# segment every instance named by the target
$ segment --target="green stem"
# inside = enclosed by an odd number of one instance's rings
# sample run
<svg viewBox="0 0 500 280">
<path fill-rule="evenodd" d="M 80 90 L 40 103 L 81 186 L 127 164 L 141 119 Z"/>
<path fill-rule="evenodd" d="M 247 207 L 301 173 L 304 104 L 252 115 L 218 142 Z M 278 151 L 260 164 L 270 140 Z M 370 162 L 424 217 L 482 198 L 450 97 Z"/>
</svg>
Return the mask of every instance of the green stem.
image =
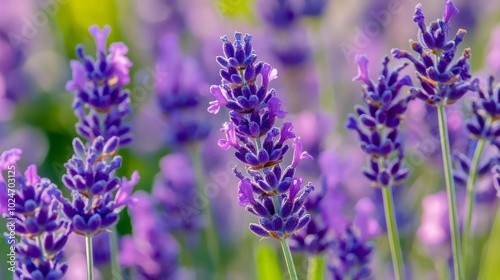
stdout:
<svg viewBox="0 0 500 280">
<path fill-rule="evenodd" d="M 113 280 L 121 280 L 122 278 L 121 270 L 120 265 L 118 262 L 118 253 L 117 236 L 116 225 L 115 227 L 111 233 L 111 249 L 112 251 L 111 260 Z"/>
<path fill-rule="evenodd" d="M 474 153 L 469 171 L 467 184 L 465 220 L 465 223 L 463 231 L 462 244 L 463 254 L 465 269 L 465 274 L 469 273 L 469 269 L 470 265 L 468 261 L 473 248 L 470 240 L 471 236 L 472 228 L 472 216 L 474 203 L 475 193 L 475 188 L 477 177 L 477 171 L 479 166 L 479 162 L 485 146 L 486 142 L 485 138 L 480 138 L 477 143 Z"/>
<path fill-rule="evenodd" d="M 87 270 L 87 279 L 89 280 L 93 280 L 93 262 L 92 243 L 92 236 L 88 235 L 86 236 L 85 237 L 86 250 Z"/>
<path fill-rule="evenodd" d="M 197 191 L 201 199 L 204 195 L 209 201 L 203 212 L 204 217 L 206 222 L 205 231 L 206 240 L 209 252 L 215 271 L 216 279 L 222 279 L 217 276 L 221 267 L 220 254 L 220 247 L 217 233 L 215 227 L 214 219 L 214 215 L 212 209 L 210 200 L 206 194 L 204 187 L 205 177 L 203 170 L 203 165 L 201 155 L 198 146 L 194 146 L 191 150 L 192 158 L 195 171 Z"/>
<path fill-rule="evenodd" d="M 445 261 L 439 261 L 435 262 L 435 267 L 438 274 L 439 279 L 442 280 L 446 280 L 450 279 L 449 271 L 448 267 L 448 263 Z"/>
<path fill-rule="evenodd" d="M 280 240 L 284 255 L 288 271 L 289 271 L 290 279 L 293 280 L 298 280 L 298 279 L 295 267 L 290 249 L 286 240 L 287 239 L 282 239 Z M 281 207 L 279 203 L 279 200 L 278 195 L 274 195 L 273 198 L 273 203 L 275 210 L 276 214 L 281 212 Z"/>
<path fill-rule="evenodd" d="M 287 239 L 282 239 L 280 240 L 284 255 L 287 267 L 290 277 L 291 280 L 298 280 L 297 274 L 296 272 L 294 263 L 290 249 L 286 240 Z"/>
<path fill-rule="evenodd" d="M 385 217 L 388 236 L 390 248 L 395 276 L 396 280 L 404 279 L 403 264 L 403 260 L 402 253 L 400 245 L 399 236 L 397 227 L 395 214 L 392 193 L 390 187 L 384 186 L 382 189 L 383 200 Z"/>
<path fill-rule="evenodd" d="M 452 164 L 450 150 L 448 131 L 446 123 L 446 113 L 443 105 L 439 105 L 437 111 L 438 111 L 439 127 L 443 162 L 448 203 L 450 227 L 452 243 L 452 249 L 454 265 L 455 279 L 462 280 L 464 279 L 463 266 L 463 262 L 461 254 L 461 248 L 458 225 L 457 218 L 456 196 L 452 172 Z"/>
<path fill-rule="evenodd" d="M 324 255 L 315 255 L 310 257 L 309 256 L 308 265 L 308 270 L 307 279 L 310 280 L 323 280 L 324 278 L 325 266 L 326 264 Z"/>
</svg>

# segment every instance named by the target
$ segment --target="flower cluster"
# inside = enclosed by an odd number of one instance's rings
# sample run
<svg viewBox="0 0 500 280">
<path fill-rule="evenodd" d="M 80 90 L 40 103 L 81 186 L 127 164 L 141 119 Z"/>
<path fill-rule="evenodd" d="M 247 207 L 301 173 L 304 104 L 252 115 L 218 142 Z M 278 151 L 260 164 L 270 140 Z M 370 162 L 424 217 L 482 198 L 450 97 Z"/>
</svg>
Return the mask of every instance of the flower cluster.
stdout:
<svg viewBox="0 0 500 280">
<path fill-rule="evenodd" d="M 466 186 L 470 170 L 471 164 L 471 159 L 465 155 L 456 151 L 454 155 L 454 159 L 456 166 L 453 171 L 453 177 L 455 182 L 459 185 Z M 476 172 L 479 177 L 481 177 L 490 173 L 491 169 L 495 162 L 495 158 L 489 158 L 482 161 L 478 167 Z"/>
<path fill-rule="evenodd" d="M 88 28 L 95 39 L 97 50 L 96 59 L 86 56 L 82 46 L 78 46 L 76 50 L 79 60 L 71 60 L 72 78 L 66 85 L 66 89 L 74 93 L 75 97 L 73 108 L 79 120 L 76 126 L 77 133 L 91 143 L 97 136 L 103 136 L 106 141 L 114 136 L 119 137 L 121 147 L 131 142 L 130 127 L 122 122 L 131 111 L 129 94 L 127 90 L 123 90 L 123 86 L 127 85 L 130 81 L 129 74 L 129 69 L 132 65 L 131 61 L 125 56 L 128 51 L 127 46 L 121 42 L 110 44 L 109 53 L 106 49 L 107 38 L 111 30 L 109 26 L 105 26 L 102 30 L 95 25 Z"/>
<path fill-rule="evenodd" d="M 371 271 L 368 266 L 374 246 L 372 242 L 363 240 L 353 229 L 351 226 L 348 226 L 345 231 L 343 236 L 341 236 L 335 240 L 333 247 L 334 258 L 332 264 L 330 264 L 329 268 L 333 275 L 333 279 L 337 280 L 346 279 L 369 279 L 371 275 Z"/>
<path fill-rule="evenodd" d="M 63 177 L 63 182 L 68 189 L 72 190 L 73 201 L 71 203 L 60 195 L 56 197 L 63 205 L 63 210 L 65 214 L 72 222 L 75 233 L 86 236 L 93 236 L 104 231 L 117 222 L 118 218 L 118 213 L 130 202 L 130 195 L 134 186 L 138 183 L 139 177 L 138 173 L 134 172 L 130 181 L 125 178 L 121 179 L 114 175 L 114 171 L 121 166 L 121 156 L 115 156 L 109 162 L 108 160 L 117 150 L 119 141 L 117 137 L 113 137 L 106 142 L 101 135 L 93 141 L 91 146 L 87 148 L 78 138 L 74 138 L 73 145 L 75 153 L 72 157 L 65 165 L 67 172 Z"/>
<path fill-rule="evenodd" d="M 500 118 L 500 86 L 494 87 L 494 77 L 490 76 L 488 80 L 488 86 L 485 93 L 480 87 L 478 91 L 480 99 L 472 102 L 473 117 L 466 124 L 466 128 L 473 138 L 477 139 L 482 138 L 488 139 L 493 144 L 500 148 L 500 144 L 498 140 L 500 135 L 500 124 L 498 121 Z"/>
<path fill-rule="evenodd" d="M 217 113 L 222 105 L 229 109 L 230 122 L 226 122 L 221 130 L 225 133 L 226 139 L 219 140 L 219 146 L 225 150 L 234 147 L 236 158 L 245 164 L 250 178 L 246 177 L 235 168 L 235 174 L 240 180 L 238 193 L 240 205 L 245 206 L 250 213 L 260 217 L 259 224 L 251 224 L 250 229 L 256 234 L 263 237 L 287 238 L 305 226 L 310 220 L 310 215 L 306 213 L 304 204 L 313 187 L 310 182 L 306 187 L 302 187 L 302 179 L 295 176 L 295 169 L 301 159 L 313 159 L 307 152 L 303 152 L 301 140 L 292 131 L 293 123 L 284 123 L 280 129 L 274 126 L 277 118 L 285 118 L 286 112 L 281 109 L 281 102 L 273 89 L 268 89 L 270 81 L 277 78 L 277 70 L 272 68 L 269 64 L 261 62 L 255 63 L 257 56 L 251 45 L 251 36 L 236 33 L 234 43 L 230 42 L 226 36 L 222 36 L 224 56 L 217 56 L 217 62 L 223 67 L 220 72 L 222 79 L 222 84 L 218 86 L 211 86 L 210 91 L 217 100 L 211 102 L 208 111 L 212 113 Z M 293 140 L 293 158 L 291 164 L 284 169 L 281 166 L 284 156 L 289 149 L 288 140 Z"/>
<path fill-rule="evenodd" d="M 178 266 L 179 246 L 175 240 L 162 225 L 159 218 L 155 212 L 153 199 L 146 193 L 140 191 L 134 194 L 136 201 L 129 209 L 131 220 L 133 227 L 133 235 L 123 237 L 121 244 L 122 248 L 120 252 L 119 259 L 123 266 L 134 268 L 141 279 L 178 279 L 172 275 L 177 274 Z"/>
<path fill-rule="evenodd" d="M 15 245 L 16 257 L 16 268 L 15 273 L 19 279 L 47 279 L 56 280 L 62 278 L 68 267 L 63 260 L 63 254 L 62 250 L 66 243 L 71 230 L 69 223 L 63 219 L 59 212 L 60 205 L 58 201 L 53 199 L 55 193 L 58 193 L 57 187 L 46 178 L 39 178 L 36 165 L 30 165 L 26 170 L 23 177 L 20 173 L 16 174 L 16 183 L 18 187 L 15 193 L 15 230 L 17 235 L 21 237 L 21 241 Z M 5 151 L 0 157 L 0 172 L 6 169 L 7 165 L 16 165 L 22 150 L 16 149 Z"/>
<path fill-rule="evenodd" d="M 163 37 L 161 43 L 156 72 L 165 74 L 160 77 L 156 77 L 157 96 L 159 107 L 163 115 L 167 117 L 168 123 L 168 127 L 166 135 L 167 144 L 171 146 L 178 146 L 206 138 L 210 131 L 210 126 L 198 112 L 201 95 L 200 96 L 200 88 L 201 74 L 196 60 L 191 57 L 185 57 L 181 52 L 178 35 L 170 33 Z"/>
<path fill-rule="evenodd" d="M 274 0 L 270 1 L 261 1 L 259 8 L 262 18 L 269 24 L 274 27 L 283 29 L 288 28 L 303 17 L 318 17 L 323 14 L 328 3 L 328 0 L 302 0 L 298 1 L 288 0 Z"/>
<path fill-rule="evenodd" d="M 323 203 L 324 201 L 326 190 L 326 185 L 323 183 L 323 191 L 320 193 L 309 197 L 304 205 L 307 211 L 311 216 L 310 222 L 299 232 L 291 237 L 289 242 L 292 250 L 297 251 L 304 251 L 311 255 L 318 255 L 324 253 L 332 244 L 331 236 L 329 234 L 330 229 L 322 216 Z"/>
<path fill-rule="evenodd" d="M 451 0 L 447 0 L 446 3 L 443 18 L 433 21 L 426 26 L 421 4 L 417 4 L 413 19 L 419 28 L 419 42 L 410 41 L 411 47 L 418 55 L 418 59 L 411 54 L 405 51 L 397 49 L 392 49 L 392 55 L 397 59 L 406 58 L 414 64 L 422 89 L 415 88 L 410 91 L 415 97 L 425 101 L 431 105 L 438 106 L 445 106 L 454 103 L 469 91 L 477 91 L 478 79 L 471 80 L 470 67 L 469 60 L 471 56 L 471 50 L 468 48 L 464 50 L 462 56 L 453 62 L 459 45 L 467 32 L 460 28 L 452 41 L 449 37 L 450 29 L 450 19 L 459 12 Z"/>
<path fill-rule="evenodd" d="M 274 34 L 270 43 L 270 48 L 273 55 L 277 58 L 280 63 L 291 67 L 304 64 L 310 58 L 312 53 L 310 45 L 308 41 L 303 39 L 307 34 L 307 30 L 299 24 L 301 19 L 306 18 L 317 18 L 321 17 L 326 9 L 328 0 L 301 0 L 297 1 L 291 0 L 274 0 L 266 1 L 260 0 L 258 10 L 262 19 L 271 29 Z"/>
<path fill-rule="evenodd" d="M 355 57 L 360 69 L 358 75 L 353 81 L 363 81 L 363 97 L 365 106 L 357 105 L 355 109 L 358 118 L 351 114 L 348 118 L 347 128 L 358 132 L 362 150 L 371 157 L 369 166 L 363 170 L 363 174 L 377 187 L 388 187 L 396 185 L 408 176 L 408 170 L 403 167 L 404 152 L 400 137 L 399 127 L 409 102 L 414 98 L 410 96 L 400 97 L 399 92 L 403 86 L 412 86 L 410 76 L 398 77 L 399 73 L 407 64 L 402 65 L 389 72 L 388 66 L 389 58 L 384 58 L 382 70 L 377 82 L 373 82 L 369 77 L 368 68 L 368 60 L 365 55 Z"/>
<path fill-rule="evenodd" d="M 166 225 L 169 231 L 195 231 L 200 229 L 203 225 L 203 220 L 201 214 L 201 210 L 193 203 L 197 194 L 195 178 L 193 167 L 189 157 L 183 153 L 179 152 L 170 154 L 161 159 L 160 164 L 161 171 L 157 176 L 154 183 L 152 193 L 159 206 L 161 219 Z"/>
</svg>

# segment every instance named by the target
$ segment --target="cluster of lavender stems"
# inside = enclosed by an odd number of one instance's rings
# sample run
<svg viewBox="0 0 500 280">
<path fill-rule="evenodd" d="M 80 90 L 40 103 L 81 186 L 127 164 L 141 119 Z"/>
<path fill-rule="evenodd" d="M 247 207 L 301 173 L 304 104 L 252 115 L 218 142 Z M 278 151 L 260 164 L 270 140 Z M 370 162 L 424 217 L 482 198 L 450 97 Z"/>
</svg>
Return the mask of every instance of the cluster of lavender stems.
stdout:
<svg viewBox="0 0 500 280">
<path fill-rule="evenodd" d="M 422 11 L 422 4 L 417 4 L 413 19 L 419 28 L 418 42 L 410 41 L 413 51 L 417 53 L 417 57 L 405 51 L 397 49 L 392 50 L 393 57 L 400 59 L 404 58 L 409 60 L 414 65 L 421 88 L 414 88 L 410 91 L 416 98 L 420 99 L 437 108 L 445 180 L 448 197 L 449 216 L 452 244 L 455 279 L 465 279 L 462 247 L 460 241 L 454 181 L 448 131 L 446 123 L 446 114 L 445 107 L 455 103 L 469 91 L 477 91 L 479 79 L 471 79 L 469 60 L 471 56 L 471 50 L 467 48 L 463 52 L 462 56 L 454 60 L 459 45 L 467 32 L 462 29 L 458 30 L 454 39 L 450 39 L 451 26 L 450 22 L 452 17 L 458 14 L 458 10 L 451 0 L 447 0 L 442 18 L 425 25 L 425 17 Z M 470 230 L 466 228 L 466 232 Z"/>
<path fill-rule="evenodd" d="M 292 132 L 293 124 L 289 122 L 284 123 L 281 128 L 275 127 L 276 119 L 286 117 L 286 112 L 281 109 L 281 101 L 277 96 L 275 90 L 269 88 L 269 83 L 277 77 L 277 70 L 264 62 L 256 62 L 257 56 L 251 44 L 251 35 L 236 32 L 234 42 L 230 41 L 227 36 L 222 36 L 224 56 L 218 56 L 216 60 L 222 68 L 220 72 L 222 79 L 221 85 L 212 85 L 210 90 L 216 100 L 211 102 L 208 111 L 215 114 L 219 112 L 221 107 L 229 109 L 229 122 L 224 123 L 222 130 L 226 138 L 219 140 L 219 145 L 223 150 L 235 149 L 235 157 L 244 164 L 248 175 L 244 175 L 237 167 L 233 170 L 240 181 L 238 193 L 239 204 L 259 218 L 258 223 L 251 223 L 249 229 L 258 236 L 265 238 L 271 237 L 280 240 L 291 279 L 298 279 L 287 239 L 307 225 L 311 219 L 304 205 L 310 192 L 315 188 L 309 183 L 304 188 L 302 178 L 295 176 L 295 170 L 301 159 L 313 159 L 308 153 L 302 150 L 301 139 Z M 282 165 L 285 156 L 290 147 L 288 142 L 292 140 L 293 156 L 291 163 L 283 170 Z"/>
<path fill-rule="evenodd" d="M 92 270 L 92 237 L 103 232 L 109 232 L 112 237 L 111 251 L 112 269 L 114 279 L 121 279 L 121 271 L 117 259 L 116 225 L 120 213 L 131 201 L 131 193 L 134 186 L 138 183 L 139 175 L 135 171 L 129 181 L 126 177 L 120 178 L 115 175 L 116 170 L 121 168 L 122 158 L 116 155 L 118 149 L 130 143 L 132 139 L 129 133 L 130 128 L 123 120 L 129 115 L 131 110 L 129 93 L 122 88 L 130 82 L 129 68 L 133 65 L 126 56 L 128 49 L 124 43 L 114 43 L 106 50 L 107 37 L 112 29 L 108 26 L 101 29 L 95 25 L 88 28 L 96 42 L 96 55 L 95 59 L 85 54 L 82 46 L 78 46 L 76 50 L 79 60 L 71 60 L 71 65 L 73 77 L 66 85 L 67 90 L 73 92 L 75 96 L 73 108 L 79 121 L 76 126 L 77 133 L 86 140 L 85 144 L 78 138 L 73 139 L 74 156 L 64 165 L 67 171 L 62 180 L 65 185 L 72 193 L 73 203 L 58 195 L 58 199 L 63 205 L 63 211 L 67 218 L 71 220 L 75 233 L 85 236 L 87 255 L 87 279 L 93 279 Z"/>
</svg>

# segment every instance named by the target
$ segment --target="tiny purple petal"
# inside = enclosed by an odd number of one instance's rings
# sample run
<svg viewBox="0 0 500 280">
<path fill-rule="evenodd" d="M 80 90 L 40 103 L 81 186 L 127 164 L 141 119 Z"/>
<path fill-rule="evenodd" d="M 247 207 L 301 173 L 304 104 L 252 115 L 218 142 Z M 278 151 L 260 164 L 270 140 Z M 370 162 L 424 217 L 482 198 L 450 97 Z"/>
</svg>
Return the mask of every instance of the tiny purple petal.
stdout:
<svg viewBox="0 0 500 280">
<path fill-rule="evenodd" d="M 95 40 L 98 52 L 105 52 L 106 47 L 106 43 L 108 36 L 111 31 L 111 27 L 107 25 L 101 30 L 97 25 L 93 25 L 89 27 L 90 34 L 91 33 Z"/>
<path fill-rule="evenodd" d="M 354 80 L 352 81 L 362 81 L 367 84 L 371 83 L 370 82 L 368 70 L 368 65 L 369 61 L 366 55 L 356 55 L 355 57 L 355 61 L 358 65 L 358 75 L 352 79 Z"/>
<path fill-rule="evenodd" d="M 458 14 L 459 12 L 458 8 L 456 7 L 452 1 L 453 0 L 447 0 L 445 6 L 445 8 L 443 16 L 443 20 L 444 22 L 449 23 L 450 20 L 453 16 Z"/>
<path fill-rule="evenodd" d="M 223 149 L 226 150 L 230 148 L 228 147 L 234 147 L 235 149 L 239 149 L 240 147 L 237 136 L 236 135 L 236 129 L 233 123 L 231 122 L 225 122 L 221 131 L 224 131 L 226 138 L 227 139 L 222 139 L 218 141 L 218 145 Z"/>
<path fill-rule="evenodd" d="M 73 60 L 70 62 L 70 66 L 72 70 L 72 80 L 68 81 L 65 87 L 67 91 L 79 91 L 84 89 L 85 87 L 86 76 L 84 67 L 79 61 Z"/>
<path fill-rule="evenodd" d="M 262 83 L 263 87 L 267 88 L 270 81 L 271 82 L 273 80 L 278 78 L 278 70 L 274 68 L 269 64 L 268 63 L 264 63 L 261 70 L 262 78 Z"/>
<path fill-rule="evenodd" d="M 126 205 L 130 202 L 130 196 L 134 187 L 138 182 L 140 178 L 138 171 L 134 171 L 129 182 L 126 177 L 122 177 L 122 181 L 118 190 L 116 194 L 115 201 L 115 207 L 118 207 Z"/>
<path fill-rule="evenodd" d="M 242 206 L 246 206 L 251 203 L 255 202 L 253 195 L 252 186 L 251 182 L 248 178 L 244 178 L 246 179 L 241 180 L 238 187 L 239 188 L 238 192 L 238 196 L 239 204 Z"/>
<path fill-rule="evenodd" d="M 227 101 L 225 90 L 219 86 L 215 85 L 210 86 L 210 91 L 212 94 L 216 99 L 216 100 L 209 103 L 210 105 L 207 110 L 209 113 L 216 114 L 219 112 L 221 106 L 223 106 L 227 104 L 228 100 Z"/>
<path fill-rule="evenodd" d="M 109 49 L 110 53 L 111 60 L 116 78 L 118 79 L 118 84 L 123 86 L 130 82 L 129 71 L 130 67 L 134 64 L 130 61 L 126 55 L 128 52 L 128 47 L 124 43 L 120 42 L 116 42 L 111 44 Z"/>
<path fill-rule="evenodd" d="M 300 137 L 295 137 L 292 144 L 294 151 L 293 158 L 291 166 L 294 168 L 298 165 L 299 161 L 303 159 L 307 159 L 312 160 L 313 158 L 312 156 L 305 151 L 303 151 L 302 142 Z"/>
<path fill-rule="evenodd" d="M 37 169 L 36 165 L 33 164 L 28 167 L 25 172 L 25 177 L 28 183 L 33 186 L 40 182 L 40 177 L 38 176 Z"/>
</svg>

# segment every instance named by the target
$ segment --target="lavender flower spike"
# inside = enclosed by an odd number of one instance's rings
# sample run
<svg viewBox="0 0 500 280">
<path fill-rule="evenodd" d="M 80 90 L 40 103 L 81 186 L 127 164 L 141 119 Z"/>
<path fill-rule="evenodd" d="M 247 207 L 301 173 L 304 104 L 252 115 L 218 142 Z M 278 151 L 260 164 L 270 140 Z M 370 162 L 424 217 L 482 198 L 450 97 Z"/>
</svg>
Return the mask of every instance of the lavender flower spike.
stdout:
<svg viewBox="0 0 500 280">
<path fill-rule="evenodd" d="M 449 40 L 450 24 L 450 18 L 454 15 L 458 14 L 458 10 L 451 0 L 447 0 L 446 3 L 443 18 L 432 22 L 426 26 L 425 22 L 425 18 L 421 8 L 421 4 L 417 5 L 414 16 L 414 20 L 417 24 L 419 28 L 419 42 L 410 40 L 411 48 L 418 54 L 418 58 L 404 50 L 394 49 L 391 52 L 394 57 L 399 59 L 405 58 L 414 64 L 421 85 L 421 89 L 414 88 L 410 91 L 414 96 L 434 106 L 445 106 L 454 103 L 469 91 L 476 91 L 479 82 L 477 78 L 471 81 L 470 66 L 469 60 L 471 56 L 471 50 L 468 48 L 464 50 L 462 56 L 453 63 L 458 46 L 462 41 L 466 33 L 464 29 L 459 29 L 454 39 Z"/>
<path fill-rule="evenodd" d="M 403 260 L 395 217 L 391 187 L 399 185 L 408 175 L 409 171 L 404 166 L 404 152 L 399 127 L 409 102 L 415 98 L 411 95 L 400 97 L 400 91 L 403 86 L 412 86 L 410 76 L 399 77 L 399 72 L 408 65 L 406 63 L 389 72 L 388 66 L 389 58 L 384 58 L 380 76 L 376 82 L 371 81 L 367 68 L 368 60 L 366 56 L 362 55 L 355 58 L 359 66 L 359 72 L 354 81 L 363 81 L 363 94 L 364 106 L 356 105 L 355 110 L 358 117 L 352 115 L 348 116 L 347 128 L 358 132 L 361 148 L 369 157 L 369 165 L 363 169 L 363 174 L 371 181 L 373 186 L 382 188 L 384 207 L 393 264 L 396 279 L 403 279 Z"/>
<path fill-rule="evenodd" d="M 462 29 L 458 30 L 454 39 L 449 39 L 451 17 L 457 14 L 458 10 L 451 0 L 446 0 L 443 17 L 426 25 L 421 3 L 416 6 L 414 19 L 419 29 L 419 42 L 410 41 L 413 51 L 419 54 L 417 58 L 405 51 L 393 48 L 392 53 L 395 58 L 404 58 L 412 62 L 416 69 L 421 88 L 413 88 L 410 92 L 414 96 L 437 108 L 445 179 L 448 196 L 448 203 L 450 222 L 450 229 L 452 233 L 452 246 L 455 276 L 458 279 L 465 279 L 458 224 L 455 189 L 452 171 L 452 164 L 445 107 L 456 102 L 470 91 L 477 91 L 478 85 L 478 79 L 471 80 L 470 65 L 471 50 L 467 47 L 458 59 L 454 60 L 459 44 L 463 41 L 466 31 Z"/>
<path fill-rule="evenodd" d="M 361 143 L 361 148 L 370 158 L 370 165 L 363 170 L 363 174 L 371 181 L 373 186 L 380 187 L 389 187 L 397 185 L 408 176 L 408 170 L 403 166 L 404 152 L 400 137 L 399 126 L 409 103 L 413 98 L 411 95 L 400 97 L 400 91 L 403 86 L 412 86 L 410 76 L 398 77 L 399 73 L 407 64 L 402 65 L 389 72 L 388 66 L 389 60 L 386 56 L 383 62 L 383 68 L 377 82 L 373 82 L 369 77 L 367 68 L 368 60 L 365 55 L 356 56 L 356 61 L 359 66 L 359 74 L 353 81 L 363 81 L 363 94 L 364 106 L 357 105 L 355 109 L 357 116 L 352 115 L 348 116 L 347 128 L 357 132 Z M 380 164 L 380 159 L 384 159 L 384 163 Z"/>
<path fill-rule="evenodd" d="M 73 108 L 79 120 L 76 126 L 77 133 L 90 142 L 99 136 L 103 136 L 106 141 L 115 135 L 120 138 L 120 147 L 132 142 L 129 133 L 130 127 L 124 124 L 123 119 L 131 112 L 129 93 L 122 88 L 130 82 L 129 69 L 132 64 L 126 56 L 128 49 L 123 43 L 112 43 L 106 51 L 106 41 L 111 30 L 108 25 L 102 30 L 96 25 L 89 27 L 90 32 L 95 38 L 97 50 L 96 59 L 86 56 L 82 46 L 77 47 L 78 60 L 71 61 L 73 77 L 66 85 L 66 89 L 74 93 L 75 97 Z"/>
<path fill-rule="evenodd" d="M 277 77 L 277 71 L 267 63 L 261 62 L 256 63 L 257 56 L 252 47 L 250 34 L 243 35 L 237 32 L 233 43 L 226 36 L 222 36 L 224 57 L 219 55 L 216 60 L 221 66 L 222 85 L 212 86 L 210 90 L 216 100 L 210 103 L 209 112 L 218 113 L 223 105 L 229 110 L 230 121 L 225 123 L 223 128 L 226 138 L 219 141 L 219 146 L 225 150 L 232 147 L 236 150 L 235 155 L 238 160 L 245 164 L 248 176 L 243 175 L 236 167 L 234 172 L 240 180 L 238 193 L 239 203 L 251 213 L 259 217 L 259 222 L 250 224 L 250 230 L 257 235 L 265 238 L 272 237 L 280 240 L 282 245 L 292 280 L 297 278 L 289 247 L 285 240 L 306 226 L 311 219 L 304 206 L 308 196 L 314 188 L 311 183 L 303 187 L 302 178 L 295 176 L 295 170 L 300 160 L 313 158 L 302 150 L 302 141 L 292 131 L 293 123 L 284 123 L 281 128 L 275 127 L 276 119 L 286 117 L 286 112 L 281 109 L 282 101 L 277 97 L 274 89 L 269 89 L 269 83 Z M 285 155 L 289 149 L 288 140 L 293 140 L 294 156 L 291 163 L 285 168 L 282 167 Z"/>
<path fill-rule="evenodd" d="M 103 137 L 100 136 L 94 140 L 89 148 L 84 147 L 82 142 L 77 138 L 73 141 L 73 146 L 75 154 L 65 165 L 67 172 L 63 177 L 63 182 L 68 189 L 72 190 L 73 203 L 71 203 L 59 195 L 57 198 L 63 205 L 63 211 L 68 218 L 72 221 L 75 233 L 86 236 L 93 236 L 101 232 L 105 231 L 117 222 L 118 218 L 118 214 L 130 201 L 131 188 L 138 182 L 139 176 L 136 171 L 132 176 L 131 182 L 125 178 L 121 179 L 114 174 L 115 170 L 121 167 L 121 157 L 117 156 L 113 156 L 118 148 L 118 137 L 113 137 L 106 142 Z"/>
<path fill-rule="evenodd" d="M 53 199 L 55 193 L 59 193 L 55 185 L 46 178 L 39 178 L 36 165 L 30 165 L 26 170 L 23 176 L 20 172 L 16 174 L 15 183 L 19 186 L 14 195 L 8 194 L 15 199 L 15 210 L 3 217 L 15 219 L 15 234 L 21 237 L 20 243 L 7 242 L 15 247 L 16 257 L 16 266 L 15 273 L 19 279 L 49 279 L 53 280 L 62 279 L 68 267 L 63 260 L 63 254 L 62 250 L 72 229 L 68 222 L 59 215 L 60 209 L 60 203 Z M 4 182 L 1 172 L 9 166 L 16 165 L 22 150 L 14 149 L 4 152 L 0 157 L 0 181 Z M 12 240 L 11 236 L 5 233 L 6 240 Z"/>
</svg>

